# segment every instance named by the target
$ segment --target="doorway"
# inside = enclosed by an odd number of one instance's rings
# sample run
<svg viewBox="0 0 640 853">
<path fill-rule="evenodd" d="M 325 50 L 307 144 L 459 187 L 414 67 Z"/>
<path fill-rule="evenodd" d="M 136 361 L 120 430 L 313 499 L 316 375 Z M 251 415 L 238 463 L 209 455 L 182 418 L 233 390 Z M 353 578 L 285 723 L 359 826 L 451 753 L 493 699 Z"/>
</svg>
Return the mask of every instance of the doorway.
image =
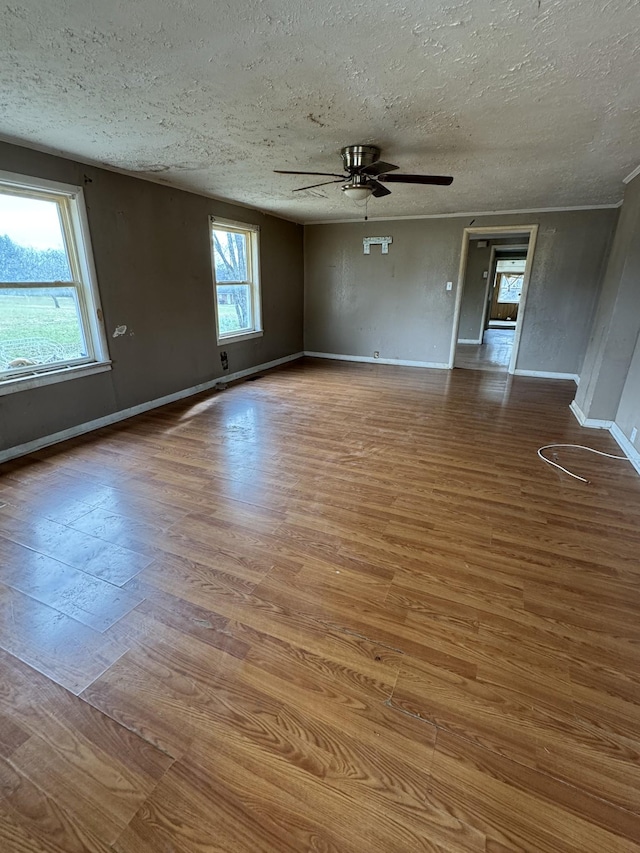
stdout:
<svg viewBox="0 0 640 853">
<path fill-rule="evenodd" d="M 515 372 L 538 225 L 512 227 L 464 228 L 450 355 L 449 367 L 509 373 Z"/>
</svg>

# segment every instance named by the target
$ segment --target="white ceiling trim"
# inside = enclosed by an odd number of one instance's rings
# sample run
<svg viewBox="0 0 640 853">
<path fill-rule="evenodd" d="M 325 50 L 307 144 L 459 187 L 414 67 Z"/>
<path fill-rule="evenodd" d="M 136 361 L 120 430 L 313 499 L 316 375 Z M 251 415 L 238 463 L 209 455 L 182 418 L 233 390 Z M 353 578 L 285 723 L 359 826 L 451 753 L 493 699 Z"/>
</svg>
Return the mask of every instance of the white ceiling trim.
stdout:
<svg viewBox="0 0 640 853">
<path fill-rule="evenodd" d="M 630 183 L 634 178 L 640 175 L 640 163 L 636 168 L 623 179 L 623 183 L 626 184 Z"/>
<path fill-rule="evenodd" d="M 275 212 L 259 208 L 233 199 L 194 190 L 167 179 L 161 179 L 147 174 L 143 175 L 94 160 L 71 155 L 63 150 L 0 134 L 0 142 L 18 146 L 107 171 L 206 198 L 226 204 L 253 211 L 265 216 L 269 216 L 302 225 L 346 224 L 363 221 L 359 217 L 306 221 L 297 219 Z M 487 216 L 545 213 L 605 209 L 615 209 L 622 206 L 623 198 L 619 201 L 611 204 L 539 208 L 508 209 L 493 211 L 479 211 L 391 216 L 368 216 L 366 221 L 374 222 L 428 219 L 461 218 Z M 628 183 L 640 173 L 640 165 L 624 179 L 623 183 Z"/>
<path fill-rule="evenodd" d="M 366 220 L 359 218 L 322 220 L 305 222 L 304 225 L 314 225 L 356 223 L 363 222 L 410 220 L 429 219 L 460 218 L 490 216 L 499 216 L 521 214 L 529 214 L 563 212 L 582 211 L 605 209 L 616 209 L 622 206 L 622 200 L 614 204 L 590 205 L 560 207 L 518 209 L 491 211 L 480 211 L 399 216 L 386 216 L 380 217 L 368 216 Z"/>
</svg>

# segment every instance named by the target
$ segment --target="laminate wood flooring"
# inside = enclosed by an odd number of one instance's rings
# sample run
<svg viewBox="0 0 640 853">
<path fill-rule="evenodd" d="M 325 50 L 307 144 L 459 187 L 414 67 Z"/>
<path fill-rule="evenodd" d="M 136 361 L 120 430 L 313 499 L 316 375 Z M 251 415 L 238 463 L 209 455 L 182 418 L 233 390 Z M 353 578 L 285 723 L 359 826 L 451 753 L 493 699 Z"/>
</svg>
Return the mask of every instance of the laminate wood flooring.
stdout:
<svg viewBox="0 0 640 853">
<path fill-rule="evenodd" d="M 414 853 L 640 853 L 640 480 L 629 463 L 560 450 L 560 459 L 592 480 L 587 486 L 540 462 L 535 450 L 550 442 L 582 443 L 616 453 L 611 436 L 579 428 L 568 408 L 575 391 L 573 384 L 477 371 L 438 371 L 305 360 L 220 392 L 199 395 L 0 467 L 0 850 L 10 853 L 299 853 Z"/>
<path fill-rule="evenodd" d="M 507 371 L 510 362 L 513 346 L 515 333 L 514 329 L 496 328 L 489 328 L 484 331 L 482 344 L 466 344 L 458 343 L 456 347 L 455 360 L 455 368 L 495 371 Z"/>
</svg>

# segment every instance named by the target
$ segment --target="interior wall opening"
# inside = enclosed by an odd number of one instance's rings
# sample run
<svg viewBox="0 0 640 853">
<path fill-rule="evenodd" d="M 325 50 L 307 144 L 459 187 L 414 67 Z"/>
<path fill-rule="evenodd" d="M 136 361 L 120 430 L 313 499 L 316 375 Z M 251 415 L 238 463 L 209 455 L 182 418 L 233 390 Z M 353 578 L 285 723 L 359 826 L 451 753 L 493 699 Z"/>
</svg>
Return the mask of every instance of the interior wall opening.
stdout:
<svg viewBox="0 0 640 853">
<path fill-rule="evenodd" d="M 532 261 L 537 226 L 528 226 L 520 228 L 464 229 L 450 367 L 510 373 L 515 371 L 526 298 L 526 293 Z"/>
</svg>

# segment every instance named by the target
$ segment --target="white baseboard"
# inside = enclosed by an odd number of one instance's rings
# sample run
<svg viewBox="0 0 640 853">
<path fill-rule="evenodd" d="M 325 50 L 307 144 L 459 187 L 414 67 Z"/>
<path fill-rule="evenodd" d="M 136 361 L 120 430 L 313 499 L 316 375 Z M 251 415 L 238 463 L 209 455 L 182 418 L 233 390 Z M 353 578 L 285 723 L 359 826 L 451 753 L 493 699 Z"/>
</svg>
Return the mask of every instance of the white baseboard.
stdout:
<svg viewBox="0 0 640 853">
<path fill-rule="evenodd" d="M 580 426 L 587 428 L 608 430 L 612 436 L 636 470 L 640 475 L 640 453 L 622 431 L 615 421 L 594 419 L 587 418 L 574 399 L 570 405 L 570 409 L 576 418 Z"/>
<path fill-rule="evenodd" d="M 214 380 L 214 384 L 224 384 L 227 382 L 234 381 L 256 373 L 274 368 L 303 357 L 304 353 L 302 351 L 265 363 L 236 372 L 232 374 L 222 376 Z"/>
<path fill-rule="evenodd" d="M 305 353 L 299 352 L 284 357 L 211 380 L 176 392 L 105 416 L 17 446 L 0 451 L 0 463 L 16 458 L 66 440 L 101 428 L 196 394 L 259 372 L 273 368 L 302 357 Z"/>
<path fill-rule="evenodd" d="M 516 369 L 514 372 L 516 375 L 541 378 L 545 378 L 559 380 L 568 380 L 573 381 L 577 386 L 579 383 L 579 376 L 576 374 L 556 372 L 539 371 L 531 370 Z"/>
<path fill-rule="evenodd" d="M 640 453 L 622 431 L 618 425 L 614 422 L 611 426 L 610 433 L 636 470 L 640 475 Z"/>
<path fill-rule="evenodd" d="M 610 430 L 612 426 L 613 422 L 609 420 L 590 419 L 586 417 L 581 409 L 574 399 L 570 405 L 570 409 L 581 426 L 588 428 Z"/>
<path fill-rule="evenodd" d="M 583 412 L 574 399 L 570 404 L 570 410 L 574 415 L 580 426 L 582 426 L 585 424 L 586 418 Z"/>
<path fill-rule="evenodd" d="M 469 345 L 478 345 L 482 344 L 482 339 L 458 339 L 456 344 Z"/>
<path fill-rule="evenodd" d="M 414 367 L 436 369 L 449 369 L 448 363 L 437 363 L 396 359 L 390 359 L 351 355 L 306 351 L 305 350 L 304 355 L 309 357 L 354 362 L 370 363 Z"/>
</svg>

